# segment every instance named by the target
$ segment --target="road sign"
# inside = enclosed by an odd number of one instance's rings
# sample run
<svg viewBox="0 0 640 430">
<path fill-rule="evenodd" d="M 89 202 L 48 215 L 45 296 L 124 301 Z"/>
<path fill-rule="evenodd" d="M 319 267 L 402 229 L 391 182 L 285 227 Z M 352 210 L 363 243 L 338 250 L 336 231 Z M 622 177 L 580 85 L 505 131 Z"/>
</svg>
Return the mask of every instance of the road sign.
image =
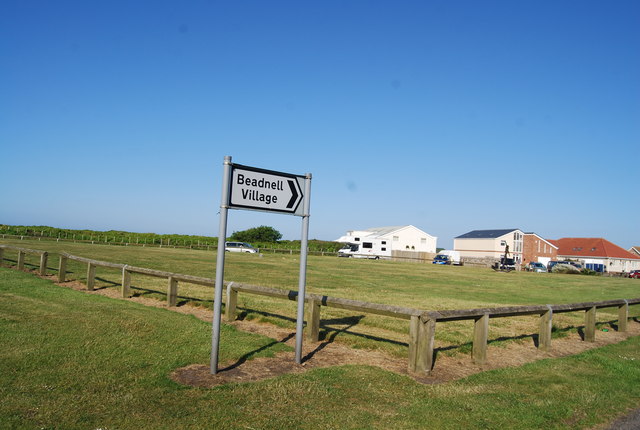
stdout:
<svg viewBox="0 0 640 430">
<path fill-rule="evenodd" d="M 227 230 L 228 208 L 272 211 L 302 216 L 302 226 L 300 260 L 300 269 L 296 326 L 296 342 L 295 361 L 300 365 L 302 361 L 302 340 L 303 336 L 306 277 L 311 179 L 311 173 L 302 176 L 232 164 L 230 155 L 224 158 L 224 168 L 221 199 L 218 250 L 217 256 L 212 329 L 212 342 L 210 367 L 212 375 L 218 373 L 218 358 L 220 335 L 222 293 L 224 280 L 225 241 Z"/>
<path fill-rule="evenodd" d="M 303 205 L 300 204 L 304 199 L 302 188 L 306 177 L 296 175 L 234 164 L 232 166 L 229 200 L 229 207 L 233 208 L 286 213 L 303 216 Z"/>
</svg>

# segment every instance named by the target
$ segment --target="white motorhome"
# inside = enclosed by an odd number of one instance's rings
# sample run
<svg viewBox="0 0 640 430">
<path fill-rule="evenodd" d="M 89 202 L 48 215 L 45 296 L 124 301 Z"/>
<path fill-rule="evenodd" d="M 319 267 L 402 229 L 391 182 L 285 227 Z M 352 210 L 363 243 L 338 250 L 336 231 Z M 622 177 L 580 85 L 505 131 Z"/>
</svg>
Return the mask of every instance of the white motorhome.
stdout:
<svg viewBox="0 0 640 430">
<path fill-rule="evenodd" d="M 370 259 L 391 258 L 391 246 L 386 239 L 370 238 L 364 238 L 360 243 L 346 243 L 338 252 L 338 257 L 366 258 Z"/>
</svg>

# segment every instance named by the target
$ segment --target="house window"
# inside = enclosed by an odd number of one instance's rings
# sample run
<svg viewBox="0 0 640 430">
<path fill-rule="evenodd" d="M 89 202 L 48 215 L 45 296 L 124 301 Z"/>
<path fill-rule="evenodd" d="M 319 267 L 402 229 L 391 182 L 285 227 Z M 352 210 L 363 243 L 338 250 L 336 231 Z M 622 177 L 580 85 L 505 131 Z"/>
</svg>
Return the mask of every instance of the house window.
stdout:
<svg viewBox="0 0 640 430">
<path fill-rule="evenodd" d="M 501 241 L 500 246 L 506 246 L 506 241 L 502 240 L 504 241 Z"/>
</svg>

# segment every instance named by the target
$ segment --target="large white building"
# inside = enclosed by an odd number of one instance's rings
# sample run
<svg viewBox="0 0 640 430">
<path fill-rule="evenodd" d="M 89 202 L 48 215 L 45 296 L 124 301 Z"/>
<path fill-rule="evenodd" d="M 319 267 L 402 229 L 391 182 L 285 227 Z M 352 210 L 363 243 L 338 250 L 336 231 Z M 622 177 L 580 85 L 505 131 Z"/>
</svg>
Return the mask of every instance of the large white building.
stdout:
<svg viewBox="0 0 640 430">
<path fill-rule="evenodd" d="M 350 243 L 359 243 L 365 239 L 383 239 L 389 241 L 392 251 L 409 251 L 435 253 L 436 249 L 437 238 L 411 225 L 406 226 L 396 226 L 372 228 L 364 230 L 356 230 L 348 231 L 347 234 L 336 240 L 337 242 Z"/>
</svg>

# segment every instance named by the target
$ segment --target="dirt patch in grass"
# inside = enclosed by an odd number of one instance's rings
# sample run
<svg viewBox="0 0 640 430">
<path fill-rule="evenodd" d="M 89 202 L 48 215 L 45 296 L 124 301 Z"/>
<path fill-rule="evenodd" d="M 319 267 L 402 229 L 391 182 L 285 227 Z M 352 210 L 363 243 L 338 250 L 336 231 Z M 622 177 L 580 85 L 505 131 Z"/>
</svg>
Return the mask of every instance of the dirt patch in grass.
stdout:
<svg viewBox="0 0 640 430">
<path fill-rule="evenodd" d="M 406 375 L 421 383 L 434 384 L 447 382 L 466 377 L 473 374 L 493 369 L 518 366 L 541 359 L 562 357 L 619 342 L 633 336 L 640 336 L 640 323 L 630 319 L 627 332 L 622 333 L 609 328 L 597 331 L 595 342 L 585 342 L 578 333 L 569 332 L 567 337 L 552 340 L 552 350 L 547 352 L 536 349 L 533 337 L 520 337 L 518 341 L 502 342 L 489 342 L 487 364 L 476 365 L 468 354 L 445 355 L 436 348 L 436 356 L 434 368 L 430 375 L 416 374 L 408 371 L 407 358 L 394 357 L 382 351 L 355 349 L 336 341 L 322 341 L 315 343 L 303 339 L 302 364 L 295 363 L 295 352 L 280 353 L 272 358 L 259 358 L 219 364 L 217 374 L 211 375 L 209 364 L 195 364 L 175 370 L 171 375 L 172 379 L 181 384 L 200 387 L 212 387 L 223 384 L 256 381 L 290 373 L 300 373 L 310 369 L 350 364 L 358 364 L 374 366 L 400 374 Z M 121 298 L 117 290 L 110 288 L 87 291 L 85 284 L 72 280 L 59 285 L 92 294 L 102 295 L 192 315 L 205 321 L 212 322 L 212 310 L 188 305 L 170 308 L 163 302 L 143 297 Z M 236 321 L 231 324 L 240 330 L 263 335 L 295 347 L 295 331 L 273 325 L 248 321 Z M 47 276 L 51 281 L 56 282 L 56 277 Z"/>
</svg>

